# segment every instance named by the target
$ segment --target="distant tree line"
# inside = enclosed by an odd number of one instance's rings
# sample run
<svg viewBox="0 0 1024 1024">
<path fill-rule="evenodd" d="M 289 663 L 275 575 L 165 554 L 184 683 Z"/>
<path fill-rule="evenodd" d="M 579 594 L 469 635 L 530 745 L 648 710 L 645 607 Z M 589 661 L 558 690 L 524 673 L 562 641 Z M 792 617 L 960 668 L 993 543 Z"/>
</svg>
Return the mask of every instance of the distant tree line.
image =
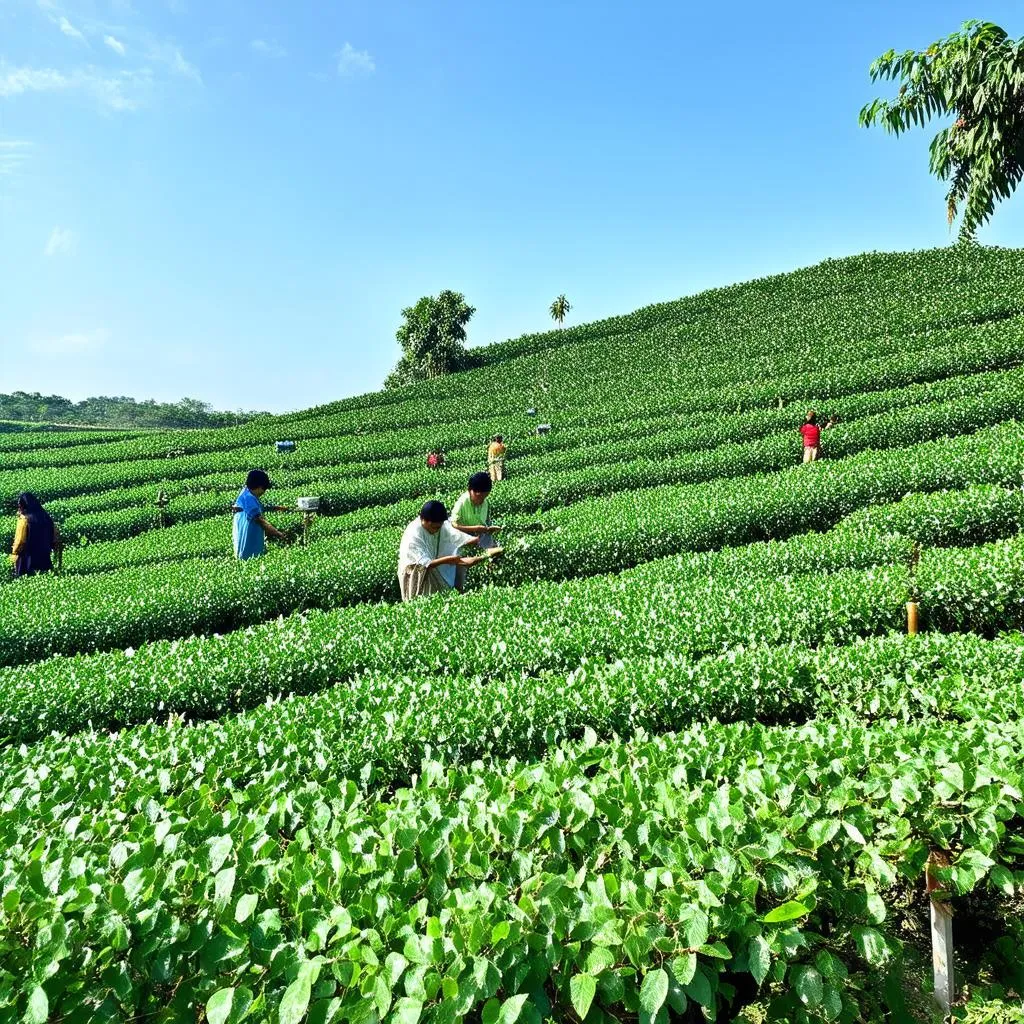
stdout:
<svg viewBox="0 0 1024 1024">
<path fill-rule="evenodd" d="M 76 424 L 117 428 L 140 427 L 161 427 L 178 428 L 231 426 L 249 421 L 260 413 L 252 411 L 224 412 L 214 411 L 210 404 L 186 397 L 175 403 L 162 403 L 152 400 L 140 401 L 127 397 L 92 397 L 76 402 L 60 396 L 17 391 L 11 394 L 0 394 L 0 419 L 18 422 Z"/>
</svg>

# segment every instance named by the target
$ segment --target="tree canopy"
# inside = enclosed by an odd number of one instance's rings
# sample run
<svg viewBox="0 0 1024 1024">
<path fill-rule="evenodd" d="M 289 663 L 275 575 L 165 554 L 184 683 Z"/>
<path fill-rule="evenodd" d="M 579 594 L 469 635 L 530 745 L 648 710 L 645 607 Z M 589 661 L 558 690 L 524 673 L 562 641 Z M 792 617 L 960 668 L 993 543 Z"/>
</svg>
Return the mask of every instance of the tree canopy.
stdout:
<svg viewBox="0 0 1024 1024">
<path fill-rule="evenodd" d="M 437 297 L 424 296 L 415 305 L 402 310 L 403 322 L 395 334 L 403 353 L 395 368 L 385 381 L 385 387 L 390 389 L 457 371 L 466 365 L 468 355 L 465 348 L 466 326 L 476 309 L 467 304 L 463 294 L 444 289 Z"/>
<path fill-rule="evenodd" d="M 1001 27 L 988 22 L 968 21 L 960 31 L 932 44 L 925 51 L 886 52 L 870 65 L 871 80 L 902 81 L 895 100 L 876 99 L 860 111 L 861 125 L 882 125 L 887 131 L 898 135 L 937 116 L 952 115 L 955 122 L 937 133 L 930 146 L 930 171 L 941 180 L 950 182 L 946 200 L 948 221 L 951 225 L 961 211 L 960 239 L 967 242 L 992 215 L 997 201 L 1009 197 L 1024 175 L 1024 40 L 1013 41 Z"/>
<path fill-rule="evenodd" d="M 552 303 L 549 311 L 551 316 L 561 327 L 567 314 L 571 310 L 571 305 L 564 294 L 560 294 Z"/>
</svg>

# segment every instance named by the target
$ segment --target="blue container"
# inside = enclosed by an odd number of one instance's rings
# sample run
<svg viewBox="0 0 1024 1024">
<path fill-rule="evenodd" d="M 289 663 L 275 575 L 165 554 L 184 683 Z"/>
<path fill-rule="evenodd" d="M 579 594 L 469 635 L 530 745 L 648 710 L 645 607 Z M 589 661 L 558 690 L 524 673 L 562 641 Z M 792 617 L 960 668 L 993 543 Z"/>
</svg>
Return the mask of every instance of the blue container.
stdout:
<svg viewBox="0 0 1024 1024">
<path fill-rule="evenodd" d="M 295 441 L 276 441 L 276 449 L 278 453 L 285 453 L 294 451 L 296 447 Z"/>
</svg>

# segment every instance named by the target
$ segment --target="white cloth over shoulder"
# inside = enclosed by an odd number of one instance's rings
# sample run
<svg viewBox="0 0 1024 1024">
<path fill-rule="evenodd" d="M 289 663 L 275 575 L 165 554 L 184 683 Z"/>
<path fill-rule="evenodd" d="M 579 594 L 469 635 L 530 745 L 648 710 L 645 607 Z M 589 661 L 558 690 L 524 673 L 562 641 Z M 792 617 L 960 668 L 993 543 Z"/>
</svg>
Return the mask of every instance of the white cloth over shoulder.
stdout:
<svg viewBox="0 0 1024 1024">
<path fill-rule="evenodd" d="M 420 519 L 416 518 L 405 528 L 400 545 L 398 563 L 398 574 L 400 579 L 408 566 L 415 565 L 428 566 L 434 559 L 453 555 L 463 546 L 472 540 L 470 536 L 458 530 L 447 521 L 442 523 L 440 531 L 432 535 L 424 528 Z M 455 565 L 437 566 L 437 570 L 450 585 L 454 586 L 455 572 Z"/>
</svg>

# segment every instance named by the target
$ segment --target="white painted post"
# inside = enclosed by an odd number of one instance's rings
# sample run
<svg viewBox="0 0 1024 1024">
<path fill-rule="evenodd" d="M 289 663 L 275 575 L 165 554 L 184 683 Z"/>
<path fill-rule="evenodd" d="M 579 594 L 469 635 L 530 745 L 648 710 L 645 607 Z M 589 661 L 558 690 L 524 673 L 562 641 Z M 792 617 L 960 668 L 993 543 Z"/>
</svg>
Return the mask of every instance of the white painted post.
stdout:
<svg viewBox="0 0 1024 1024">
<path fill-rule="evenodd" d="M 952 914 L 950 906 L 932 899 L 930 903 L 934 990 L 934 997 L 944 1014 L 948 1016 L 952 1004 L 956 999 L 953 960 Z"/>
<path fill-rule="evenodd" d="M 943 851 L 932 851 L 926 870 L 926 882 L 929 895 L 933 968 L 934 997 L 944 1014 L 948 1015 L 956 997 L 954 969 L 954 953 L 952 923 L 952 909 L 949 904 L 941 901 L 934 894 L 941 884 L 932 876 L 932 867 L 947 867 L 951 861 Z"/>
</svg>

